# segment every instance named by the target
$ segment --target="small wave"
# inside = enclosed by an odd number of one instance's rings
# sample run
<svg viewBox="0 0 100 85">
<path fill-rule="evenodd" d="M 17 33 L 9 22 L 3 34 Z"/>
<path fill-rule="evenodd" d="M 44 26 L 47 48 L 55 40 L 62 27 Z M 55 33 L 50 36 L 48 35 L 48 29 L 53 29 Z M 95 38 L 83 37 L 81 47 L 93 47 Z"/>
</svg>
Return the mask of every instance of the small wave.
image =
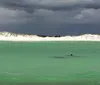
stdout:
<svg viewBox="0 0 100 85">
<path fill-rule="evenodd" d="M 14 76 L 18 76 L 23 75 L 22 73 L 18 73 L 12 72 L 0 72 L 0 74 L 10 75 Z"/>
</svg>

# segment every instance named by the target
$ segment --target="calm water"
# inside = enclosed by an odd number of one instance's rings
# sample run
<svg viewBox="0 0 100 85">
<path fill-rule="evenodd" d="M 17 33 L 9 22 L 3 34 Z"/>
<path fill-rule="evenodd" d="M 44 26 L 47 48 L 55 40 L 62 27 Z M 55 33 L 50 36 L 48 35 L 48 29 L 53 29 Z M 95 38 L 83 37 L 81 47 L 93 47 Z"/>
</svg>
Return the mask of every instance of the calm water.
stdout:
<svg viewBox="0 0 100 85">
<path fill-rule="evenodd" d="M 0 83 L 3 85 L 43 85 L 51 85 L 52 82 L 52 85 L 95 85 L 100 85 L 100 42 L 0 42 Z M 71 53 L 73 53 L 73 56 L 70 56 Z"/>
</svg>

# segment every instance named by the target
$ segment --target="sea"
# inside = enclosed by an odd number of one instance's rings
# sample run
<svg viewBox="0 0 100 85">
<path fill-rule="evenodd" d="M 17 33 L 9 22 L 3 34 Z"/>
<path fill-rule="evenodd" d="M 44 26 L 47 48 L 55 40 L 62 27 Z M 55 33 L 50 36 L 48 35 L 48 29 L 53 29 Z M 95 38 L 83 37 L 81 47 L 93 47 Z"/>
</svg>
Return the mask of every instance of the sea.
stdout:
<svg viewBox="0 0 100 85">
<path fill-rule="evenodd" d="M 20 42 L 4 41 L 0 41 L 0 85 L 100 85 L 100 42 L 92 41 L 45 41 L 27 42 Z"/>
</svg>

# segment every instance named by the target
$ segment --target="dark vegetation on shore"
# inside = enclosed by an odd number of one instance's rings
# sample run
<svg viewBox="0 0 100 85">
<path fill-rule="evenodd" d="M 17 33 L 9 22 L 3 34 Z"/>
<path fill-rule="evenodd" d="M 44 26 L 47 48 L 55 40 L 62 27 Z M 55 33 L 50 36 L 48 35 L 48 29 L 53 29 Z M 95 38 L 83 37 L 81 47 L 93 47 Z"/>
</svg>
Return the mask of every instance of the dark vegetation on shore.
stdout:
<svg viewBox="0 0 100 85">
<path fill-rule="evenodd" d="M 43 37 L 62 37 L 60 35 L 52 36 L 42 35 L 38 35 L 36 36 Z"/>
</svg>

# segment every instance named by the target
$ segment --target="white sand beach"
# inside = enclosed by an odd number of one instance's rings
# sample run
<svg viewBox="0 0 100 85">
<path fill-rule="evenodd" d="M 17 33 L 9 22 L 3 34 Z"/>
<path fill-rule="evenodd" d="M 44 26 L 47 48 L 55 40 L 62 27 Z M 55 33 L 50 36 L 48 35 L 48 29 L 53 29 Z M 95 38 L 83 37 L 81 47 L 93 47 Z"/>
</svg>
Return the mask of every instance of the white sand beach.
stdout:
<svg viewBox="0 0 100 85">
<path fill-rule="evenodd" d="M 55 37 L 51 37 L 45 36 L 47 37 L 42 37 L 35 35 L 30 35 L 22 34 L 18 34 L 7 32 L 0 32 L 0 41 L 100 41 L 100 35 L 88 34 L 86 34 L 78 36 L 67 36 Z"/>
</svg>

